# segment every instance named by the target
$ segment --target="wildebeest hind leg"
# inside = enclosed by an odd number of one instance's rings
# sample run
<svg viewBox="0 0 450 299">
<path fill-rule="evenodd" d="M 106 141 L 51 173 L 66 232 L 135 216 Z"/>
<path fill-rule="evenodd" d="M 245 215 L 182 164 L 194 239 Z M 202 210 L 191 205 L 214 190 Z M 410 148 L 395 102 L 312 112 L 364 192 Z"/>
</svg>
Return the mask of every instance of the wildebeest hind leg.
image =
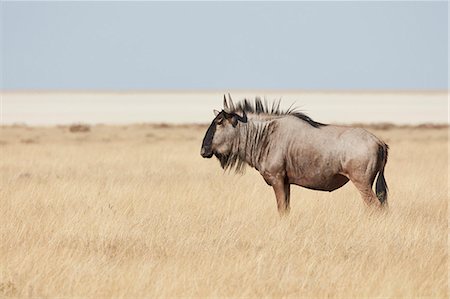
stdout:
<svg viewBox="0 0 450 299">
<path fill-rule="evenodd" d="M 380 203 L 372 189 L 370 184 L 366 182 L 360 182 L 356 180 L 351 179 L 351 180 L 360 193 L 362 198 L 367 205 L 370 206 L 380 207 Z"/>
</svg>

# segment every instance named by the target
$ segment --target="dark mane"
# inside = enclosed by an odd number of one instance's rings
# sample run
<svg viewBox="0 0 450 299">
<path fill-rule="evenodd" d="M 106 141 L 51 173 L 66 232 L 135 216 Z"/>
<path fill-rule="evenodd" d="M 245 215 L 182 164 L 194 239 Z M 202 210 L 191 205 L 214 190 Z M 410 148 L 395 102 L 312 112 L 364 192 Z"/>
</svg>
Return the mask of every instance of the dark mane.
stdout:
<svg viewBox="0 0 450 299">
<path fill-rule="evenodd" d="M 286 110 L 282 110 L 280 107 L 280 100 L 273 102 L 271 106 L 265 101 L 263 102 L 260 97 L 256 97 L 253 102 L 247 99 L 244 100 L 237 103 L 233 112 L 241 112 L 245 111 L 246 113 L 259 114 L 275 115 L 279 116 L 290 115 L 294 116 L 306 122 L 312 126 L 316 128 L 320 128 L 322 126 L 326 126 L 326 124 L 320 123 L 315 121 L 305 114 L 296 110 L 295 108 L 290 108 Z"/>
</svg>

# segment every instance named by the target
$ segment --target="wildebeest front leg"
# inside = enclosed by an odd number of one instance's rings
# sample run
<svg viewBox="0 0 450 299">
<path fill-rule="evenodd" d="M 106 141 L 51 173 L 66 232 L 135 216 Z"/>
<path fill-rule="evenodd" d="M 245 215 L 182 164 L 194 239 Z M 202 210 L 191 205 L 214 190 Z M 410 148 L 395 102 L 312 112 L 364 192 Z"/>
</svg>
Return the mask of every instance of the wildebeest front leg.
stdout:
<svg viewBox="0 0 450 299">
<path fill-rule="evenodd" d="M 260 173 L 268 185 L 272 186 L 274 190 L 277 202 L 277 205 L 280 216 L 285 216 L 289 214 L 290 208 L 290 185 L 284 172 L 266 171 Z"/>
<path fill-rule="evenodd" d="M 274 190 L 277 202 L 277 205 L 280 216 L 286 216 L 289 214 L 290 208 L 289 202 L 290 198 L 290 188 L 289 184 L 287 184 L 282 180 L 275 182 L 272 185 L 272 186 Z"/>
<path fill-rule="evenodd" d="M 285 200 L 288 212 L 290 209 L 290 184 L 287 182 L 284 183 L 285 195 Z"/>
</svg>

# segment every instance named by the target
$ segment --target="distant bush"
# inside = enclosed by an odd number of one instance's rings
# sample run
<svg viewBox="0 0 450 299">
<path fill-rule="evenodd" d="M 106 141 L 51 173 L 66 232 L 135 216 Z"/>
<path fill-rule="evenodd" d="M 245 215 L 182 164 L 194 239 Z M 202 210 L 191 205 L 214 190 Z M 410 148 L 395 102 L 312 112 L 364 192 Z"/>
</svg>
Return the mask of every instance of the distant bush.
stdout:
<svg viewBox="0 0 450 299">
<path fill-rule="evenodd" d="M 24 138 L 26 139 L 21 139 L 20 142 L 26 144 L 32 144 L 37 143 L 37 140 L 32 138 Z"/>
<path fill-rule="evenodd" d="M 82 132 L 88 132 L 90 131 L 90 127 L 89 125 L 81 124 L 74 124 L 69 126 L 69 131 L 73 133 Z"/>
</svg>

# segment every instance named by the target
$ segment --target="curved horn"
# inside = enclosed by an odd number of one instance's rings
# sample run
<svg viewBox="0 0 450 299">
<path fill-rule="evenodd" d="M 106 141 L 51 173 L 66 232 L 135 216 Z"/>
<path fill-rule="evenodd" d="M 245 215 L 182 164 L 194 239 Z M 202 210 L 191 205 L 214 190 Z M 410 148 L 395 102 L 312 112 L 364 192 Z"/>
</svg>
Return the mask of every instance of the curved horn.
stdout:
<svg viewBox="0 0 450 299">
<path fill-rule="evenodd" d="M 229 102 L 230 106 L 230 110 L 233 111 L 235 111 L 235 107 L 231 97 L 230 93 L 228 93 Z"/>
<path fill-rule="evenodd" d="M 225 111 L 229 111 L 228 103 L 227 102 L 226 96 L 224 93 L 223 107 Z"/>
</svg>

